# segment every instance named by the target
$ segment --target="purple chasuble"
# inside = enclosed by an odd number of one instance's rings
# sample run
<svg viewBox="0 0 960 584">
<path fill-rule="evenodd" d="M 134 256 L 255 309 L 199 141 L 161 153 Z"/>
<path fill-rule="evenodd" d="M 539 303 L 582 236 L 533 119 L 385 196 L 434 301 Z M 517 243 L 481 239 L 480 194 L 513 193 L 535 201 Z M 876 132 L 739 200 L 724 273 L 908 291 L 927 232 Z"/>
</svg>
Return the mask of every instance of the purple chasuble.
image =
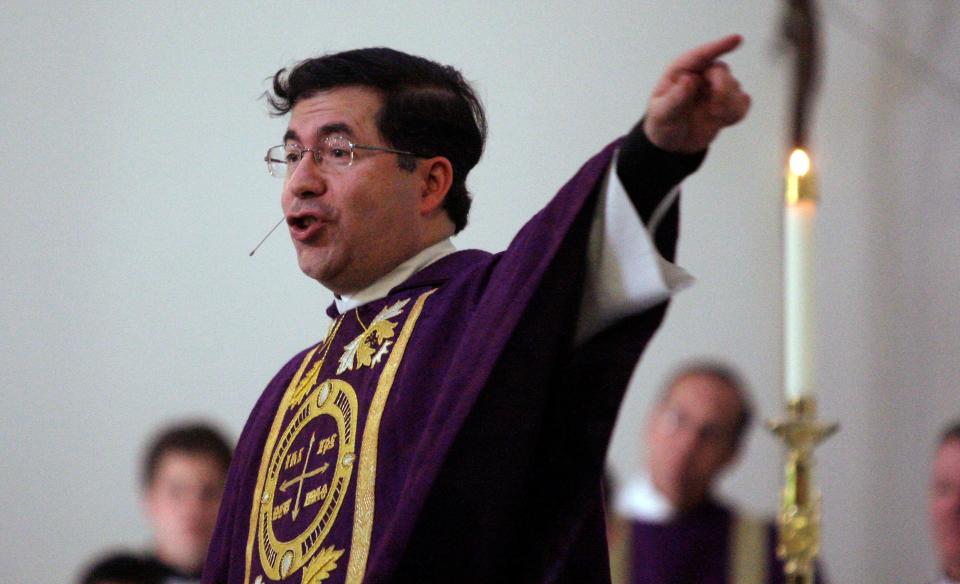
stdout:
<svg viewBox="0 0 960 584">
<path fill-rule="evenodd" d="M 629 522 L 630 540 L 629 577 L 627 581 L 631 584 L 731 584 L 733 541 L 732 529 L 735 518 L 733 512 L 726 506 L 711 501 L 662 523 L 633 520 Z M 783 564 L 776 556 L 776 529 L 772 522 L 766 525 L 765 548 L 760 556 L 765 560 L 765 584 L 783 584 L 785 580 Z M 826 580 L 818 572 L 816 580 L 819 584 Z"/>
<path fill-rule="evenodd" d="M 584 277 L 586 248 L 597 191 L 617 143 L 592 158 L 520 232 L 504 253 L 461 251 L 436 261 L 393 289 L 387 297 L 338 315 L 331 306 L 332 325 L 326 339 L 290 360 L 267 386 L 246 423 L 234 456 L 204 574 L 204 583 L 475 582 L 609 582 L 600 480 L 606 449 L 622 396 L 637 359 L 663 319 L 666 303 L 623 319 L 578 347 L 572 346 Z M 678 215 L 674 208 L 659 229 L 657 241 L 663 255 L 672 258 Z M 667 193 L 653 180 L 642 197 L 661 197 Z M 650 156 L 650 172 L 662 178 L 664 165 Z M 677 184 L 692 167 L 667 182 Z"/>
</svg>

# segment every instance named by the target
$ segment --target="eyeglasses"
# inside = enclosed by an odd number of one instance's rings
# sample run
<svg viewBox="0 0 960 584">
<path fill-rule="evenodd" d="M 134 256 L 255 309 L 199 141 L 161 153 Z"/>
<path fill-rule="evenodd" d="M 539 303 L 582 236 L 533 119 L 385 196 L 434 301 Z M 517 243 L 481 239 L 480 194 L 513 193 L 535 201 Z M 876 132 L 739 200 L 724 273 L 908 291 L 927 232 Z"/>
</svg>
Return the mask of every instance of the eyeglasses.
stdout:
<svg viewBox="0 0 960 584">
<path fill-rule="evenodd" d="M 735 432 L 733 428 L 718 423 L 710 422 L 699 424 L 688 414 L 678 407 L 672 406 L 662 412 L 666 430 L 672 434 L 682 431 L 692 432 L 705 442 L 711 444 L 726 444 L 733 439 Z"/>
<path fill-rule="evenodd" d="M 277 178 L 288 178 L 295 170 L 306 153 L 312 153 L 315 163 L 319 166 L 330 169 L 341 170 L 352 165 L 357 149 L 420 157 L 413 153 L 384 147 L 354 144 L 342 136 L 325 137 L 314 149 L 303 148 L 295 144 L 272 146 L 267 152 L 264 158 L 269 174 Z"/>
</svg>

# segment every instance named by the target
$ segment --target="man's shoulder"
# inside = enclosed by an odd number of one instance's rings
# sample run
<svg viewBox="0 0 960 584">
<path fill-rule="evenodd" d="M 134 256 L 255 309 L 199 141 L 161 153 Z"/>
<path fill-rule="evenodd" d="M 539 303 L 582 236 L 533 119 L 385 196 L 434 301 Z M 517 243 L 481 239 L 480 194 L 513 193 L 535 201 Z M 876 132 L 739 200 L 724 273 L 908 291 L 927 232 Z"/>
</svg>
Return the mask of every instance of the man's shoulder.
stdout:
<svg viewBox="0 0 960 584">
<path fill-rule="evenodd" d="M 439 259 L 415 273 L 401 284 L 391 290 L 391 294 L 414 288 L 433 286 L 438 286 L 452 279 L 464 277 L 489 264 L 495 260 L 496 256 L 486 251 L 474 249 L 467 249 L 453 252 Z"/>
<path fill-rule="evenodd" d="M 323 343 L 322 339 L 321 341 L 315 342 L 298 352 L 287 361 L 275 376 L 273 381 L 280 379 L 291 377 L 293 374 L 299 367 L 307 356 L 318 348 Z"/>
<path fill-rule="evenodd" d="M 277 372 L 269 382 L 262 392 L 257 402 L 254 406 L 251 416 L 255 415 L 265 404 L 269 403 L 271 408 L 274 407 L 279 395 L 286 389 L 290 382 L 297 373 L 307 357 L 317 349 L 322 343 L 322 341 L 314 343 L 300 351 L 290 358 Z"/>
</svg>

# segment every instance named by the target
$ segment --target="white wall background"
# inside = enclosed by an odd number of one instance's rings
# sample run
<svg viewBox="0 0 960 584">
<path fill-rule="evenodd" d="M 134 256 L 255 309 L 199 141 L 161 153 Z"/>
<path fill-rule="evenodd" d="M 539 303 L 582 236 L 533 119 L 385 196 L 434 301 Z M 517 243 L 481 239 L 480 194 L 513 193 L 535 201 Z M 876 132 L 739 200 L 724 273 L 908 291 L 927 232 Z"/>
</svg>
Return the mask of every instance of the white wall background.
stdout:
<svg viewBox="0 0 960 584">
<path fill-rule="evenodd" d="M 5 3 L 0 20 L 0 277 L 2 332 L 0 359 L 0 523 L 5 527 L 0 562 L 2 582 L 63 582 L 103 547 L 147 542 L 138 506 L 135 468 L 143 441 L 161 422 L 186 415 L 212 416 L 236 435 L 263 386 L 285 359 L 323 334 L 328 293 L 299 274 L 287 235 L 278 232 L 252 259 L 246 253 L 279 217 L 278 184 L 262 169 L 261 153 L 280 138 L 285 122 L 267 117 L 260 95 L 275 69 L 320 52 L 383 44 L 458 65 L 476 84 L 488 108 L 491 130 L 487 153 L 469 183 L 477 197 L 471 225 L 457 245 L 498 250 L 590 154 L 634 123 L 661 68 L 681 49 L 734 31 L 746 35 L 746 45 L 729 60 L 755 99 L 750 119 L 722 136 L 700 173 L 687 182 L 680 259 L 700 283 L 680 296 L 633 382 L 612 450 L 613 466 L 622 476 L 642 464 L 638 438 L 646 408 L 661 379 L 681 359 L 705 354 L 727 359 L 745 371 L 767 418 L 781 412 L 781 168 L 787 125 L 789 61 L 776 55 L 782 4 L 774 0 L 557 2 L 227 2 L 14 2 Z M 818 450 L 820 483 L 824 494 L 824 551 L 835 582 L 923 582 L 934 573 L 925 522 L 926 469 L 935 434 L 944 420 L 960 414 L 960 163 L 960 5 L 954 0 L 831 0 L 823 4 L 827 62 L 812 141 L 823 195 L 817 227 L 818 373 L 823 417 L 841 421 L 843 432 Z M 775 510 L 781 470 L 779 445 L 763 431 L 754 431 L 744 463 L 722 485 L 726 496 L 760 512 Z"/>
</svg>

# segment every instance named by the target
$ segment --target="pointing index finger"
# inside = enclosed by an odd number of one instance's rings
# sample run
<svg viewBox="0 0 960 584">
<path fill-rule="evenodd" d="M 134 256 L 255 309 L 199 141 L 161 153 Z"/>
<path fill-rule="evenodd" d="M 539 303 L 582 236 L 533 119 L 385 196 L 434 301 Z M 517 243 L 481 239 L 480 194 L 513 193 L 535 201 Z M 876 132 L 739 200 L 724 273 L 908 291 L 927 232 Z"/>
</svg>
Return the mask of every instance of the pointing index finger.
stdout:
<svg viewBox="0 0 960 584">
<path fill-rule="evenodd" d="M 742 37 L 737 33 L 697 47 L 683 54 L 674 61 L 670 68 L 674 72 L 685 71 L 699 73 L 705 70 L 719 57 L 737 48 L 742 43 Z"/>
</svg>

